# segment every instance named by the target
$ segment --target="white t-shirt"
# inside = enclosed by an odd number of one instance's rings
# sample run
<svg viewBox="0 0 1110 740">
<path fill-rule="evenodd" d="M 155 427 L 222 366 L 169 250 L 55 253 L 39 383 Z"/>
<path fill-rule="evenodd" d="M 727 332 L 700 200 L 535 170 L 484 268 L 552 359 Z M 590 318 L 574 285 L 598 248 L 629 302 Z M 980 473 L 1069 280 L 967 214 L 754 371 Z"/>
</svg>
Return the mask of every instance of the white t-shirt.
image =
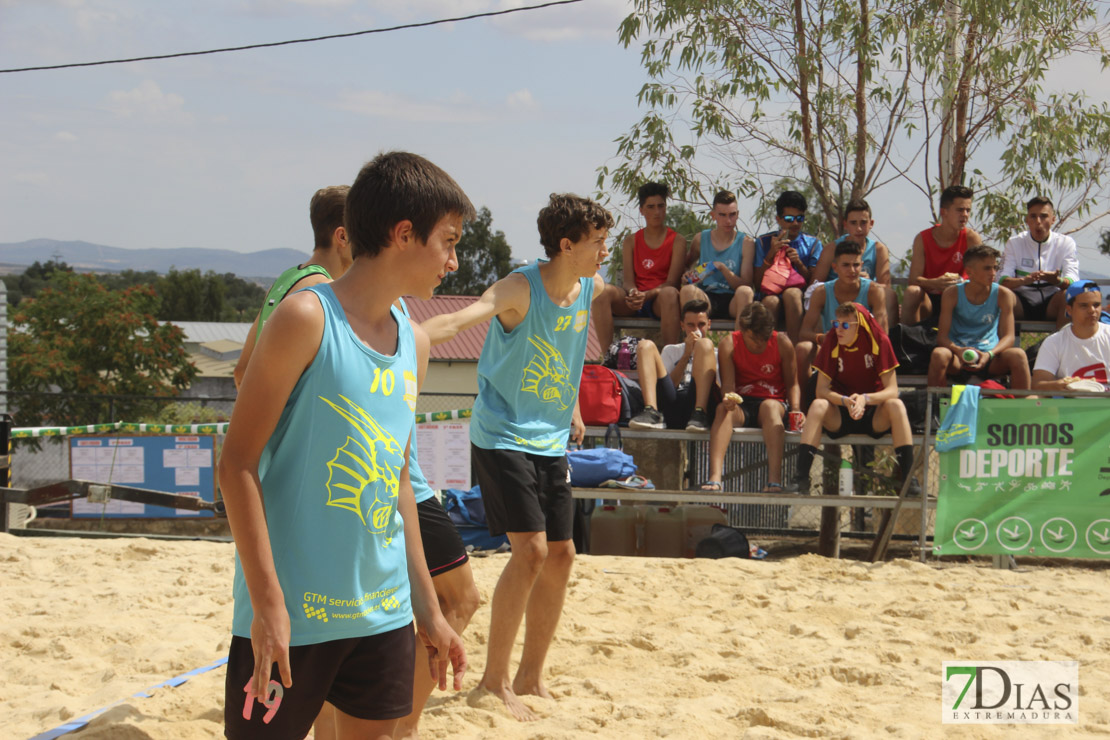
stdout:
<svg viewBox="0 0 1110 740">
<path fill-rule="evenodd" d="M 1110 325 L 1099 323 L 1096 332 L 1091 338 L 1083 339 L 1076 337 L 1072 330 L 1071 326 L 1067 326 L 1045 339 L 1037 356 L 1034 370 L 1043 370 L 1051 373 L 1058 378 L 1071 377 L 1091 378 L 1110 388 Z"/>
<path fill-rule="evenodd" d="M 683 342 L 664 346 L 660 353 L 666 374 L 670 374 L 681 359 L 686 344 Z M 689 359 L 681 382 L 677 385 L 677 389 L 684 388 L 690 384 L 692 377 L 692 373 L 693 355 Z M 714 352 L 716 357 L 716 348 Z"/>
</svg>

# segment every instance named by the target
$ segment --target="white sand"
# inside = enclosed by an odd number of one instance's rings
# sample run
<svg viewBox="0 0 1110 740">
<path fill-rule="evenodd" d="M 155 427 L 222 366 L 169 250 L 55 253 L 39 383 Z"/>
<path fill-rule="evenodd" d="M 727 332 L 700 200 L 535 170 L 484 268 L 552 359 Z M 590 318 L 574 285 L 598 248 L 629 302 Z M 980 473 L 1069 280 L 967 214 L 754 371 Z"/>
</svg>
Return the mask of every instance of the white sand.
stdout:
<svg viewBox="0 0 1110 740">
<path fill-rule="evenodd" d="M 876 565 L 806 556 L 779 562 L 578 558 L 564 616 L 549 658 L 549 685 L 558 700 L 526 699 L 543 716 L 536 724 L 517 724 L 490 695 L 471 692 L 481 673 L 489 618 L 488 599 L 507 555 L 472 560 L 484 603 L 465 636 L 472 667 L 463 693 L 433 695 L 421 729 L 430 738 L 640 738 L 937 737 L 942 735 L 995 738 L 1110 734 L 1110 596 L 1106 572 L 1073 568 L 1035 568 L 1019 573 L 966 565 L 928 565 L 902 560 Z M 197 542 L 21 538 L 0 534 L 0 643 L 0 736 L 27 738 L 226 655 L 231 615 L 232 545 Z M 1080 660 L 1080 723 L 1078 727 L 952 726 L 939 724 L 942 660 Z M 143 699 L 127 699 L 74 738 L 222 738 L 223 668 Z"/>
</svg>

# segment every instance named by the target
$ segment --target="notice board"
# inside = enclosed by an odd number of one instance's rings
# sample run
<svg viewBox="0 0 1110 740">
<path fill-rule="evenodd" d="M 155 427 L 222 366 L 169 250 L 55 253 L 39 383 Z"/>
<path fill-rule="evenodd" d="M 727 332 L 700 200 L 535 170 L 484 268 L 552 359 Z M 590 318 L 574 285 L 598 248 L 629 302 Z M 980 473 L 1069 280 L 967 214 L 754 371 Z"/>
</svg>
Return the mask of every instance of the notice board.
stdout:
<svg viewBox="0 0 1110 740">
<path fill-rule="evenodd" d="M 214 435 L 145 435 L 141 436 L 74 436 L 70 438 L 70 478 L 78 480 L 125 485 L 180 495 L 197 496 L 208 502 L 214 502 L 215 490 L 214 459 Z M 106 504 L 90 503 L 83 497 L 71 502 L 71 516 L 78 518 L 102 517 L 130 518 L 212 517 L 212 511 L 191 511 L 113 499 Z"/>
</svg>

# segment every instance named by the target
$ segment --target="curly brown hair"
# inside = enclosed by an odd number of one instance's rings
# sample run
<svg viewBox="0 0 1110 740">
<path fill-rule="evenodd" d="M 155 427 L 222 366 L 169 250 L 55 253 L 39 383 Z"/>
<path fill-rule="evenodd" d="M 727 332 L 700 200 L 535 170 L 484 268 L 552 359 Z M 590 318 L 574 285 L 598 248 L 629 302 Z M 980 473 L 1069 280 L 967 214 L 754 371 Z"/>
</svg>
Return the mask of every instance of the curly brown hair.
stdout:
<svg viewBox="0 0 1110 740">
<path fill-rule="evenodd" d="M 597 202 L 574 194 L 566 193 L 562 194 L 552 193 L 549 197 L 549 203 L 538 213 L 537 224 L 541 242 L 548 258 L 553 258 L 560 254 L 560 244 L 563 237 L 575 243 L 588 235 L 591 227 L 597 229 L 611 229 L 615 223 L 610 213 Z"/>
</svg>

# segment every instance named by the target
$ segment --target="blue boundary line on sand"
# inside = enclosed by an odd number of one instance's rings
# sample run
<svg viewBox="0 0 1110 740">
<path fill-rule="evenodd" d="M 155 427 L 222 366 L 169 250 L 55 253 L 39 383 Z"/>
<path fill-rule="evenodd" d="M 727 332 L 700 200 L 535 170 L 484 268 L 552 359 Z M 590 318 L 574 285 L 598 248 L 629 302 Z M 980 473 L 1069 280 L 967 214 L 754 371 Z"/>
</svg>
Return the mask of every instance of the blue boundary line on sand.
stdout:
<svg viewBox="0 0 1110 740">
<path fill-rule="evenodd" d="M 81 729 L 87 725 L 91 720 L 110 709 L 128 700 L 122 699 L 109 705 L 78 718 L 71 720 L 64 724 L 51 730 L 33 736 L 30 740 L 51 740 Z M 184 683 L 190 678 L 210 671 L 227 664 L 228 657 L 223 657 L 209 665 L 194 669 L 147 688 L 127 698 L 149 698 L 155 690 L 166 687 L 175 687 Z"/>
</svg>

